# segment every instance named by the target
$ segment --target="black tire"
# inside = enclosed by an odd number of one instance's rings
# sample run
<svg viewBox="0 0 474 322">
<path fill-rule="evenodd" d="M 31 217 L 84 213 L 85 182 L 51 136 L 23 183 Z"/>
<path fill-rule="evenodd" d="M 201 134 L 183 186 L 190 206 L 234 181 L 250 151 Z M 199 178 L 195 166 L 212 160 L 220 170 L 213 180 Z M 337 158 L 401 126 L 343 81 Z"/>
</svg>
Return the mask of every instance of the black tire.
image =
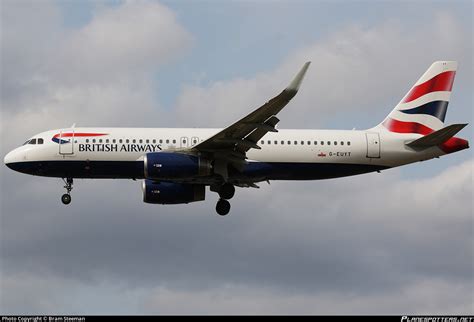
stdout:
<svg viewBox="0 0 474 322">
<path fill-rule="evenodd" d="M 220 216 L 224 216 L 228 214 L 230 210 L 230 204 L 227 200 L 223 199 L 221 199 L 217 202 L 216 207 L 216 211 Z"/>
<path fill-rule="evenodd" d="M 224 183 L 220 188 L 219 193 L 220 198 L 229 200 L 230 199 L 234 196 L 235 192 L 235 188 L 232 184 L 228 183 Z"/>
<path fill-rule="evenodd" d="M 71 200 L 71 198 L 70 194 L 63 194 L 61 198 L 62 203 L 66 205 L 70 204 Z"/>
</svg>

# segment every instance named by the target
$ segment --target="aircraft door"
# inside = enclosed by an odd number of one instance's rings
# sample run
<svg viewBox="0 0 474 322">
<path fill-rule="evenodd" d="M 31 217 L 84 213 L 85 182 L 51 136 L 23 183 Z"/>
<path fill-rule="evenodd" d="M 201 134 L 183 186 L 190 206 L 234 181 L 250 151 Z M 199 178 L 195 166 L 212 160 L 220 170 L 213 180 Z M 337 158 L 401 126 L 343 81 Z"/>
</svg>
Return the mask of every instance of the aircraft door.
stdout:
<svg viewBox="0 0 474 322">
<path fill-rule="evenodd" d="M 62 155 L 70 155 L 74 154 L 74 129 L 68 129 L 64 130 L 61 130 L 59 136 L 59 154 Z"/>
<path fill-rule="evenodd" d="M 378 133 L 366 133 L 367 147 L 367 157 L 370 158 L 380 158 L 380 138 Z"/>
</svg>

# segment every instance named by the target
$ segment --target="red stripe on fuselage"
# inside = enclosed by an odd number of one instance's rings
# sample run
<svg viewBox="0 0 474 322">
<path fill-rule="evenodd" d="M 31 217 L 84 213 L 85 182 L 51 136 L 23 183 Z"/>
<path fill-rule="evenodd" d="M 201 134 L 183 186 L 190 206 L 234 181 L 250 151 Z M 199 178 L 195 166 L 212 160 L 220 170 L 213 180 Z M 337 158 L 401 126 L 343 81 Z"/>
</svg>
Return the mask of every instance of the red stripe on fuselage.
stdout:
<svg viewBox="0 0 474 322">
<path fill-rule="evenodd" d="M 386 127 L 389 131 L 399 133 L 415 133 L 425 135 L 431 134 L 434 130 L 419 123 L 413 122 L 405 122 L 389 118 L 388 118 L 381 124 Z M 467 140 L 455 137 L 452 137 L 439 146 L 446 154 L 451 153 L 465 149 L 469 147 L 469 143 Z"/>
<path fill-rule="evenodd" d="M 52 138 L 57 138 L 61 136 L 62 138 L 67 137 L 92 137 L 108 135 L 109 134 L 93 133 L 63 133 L 61 134 L 57 134 Z"/>
<path fill-rule="evenodd" d="M 442 73 L 441 73 L 427 81 L 423 83 L 413 87 L 403 100 L 402 103 L 406 103 L 414 100 L 424 95 L 432 92 L 441 91 L 451 91 L 453 84 L 456 71 L 447 71 Z"/>
</svg>

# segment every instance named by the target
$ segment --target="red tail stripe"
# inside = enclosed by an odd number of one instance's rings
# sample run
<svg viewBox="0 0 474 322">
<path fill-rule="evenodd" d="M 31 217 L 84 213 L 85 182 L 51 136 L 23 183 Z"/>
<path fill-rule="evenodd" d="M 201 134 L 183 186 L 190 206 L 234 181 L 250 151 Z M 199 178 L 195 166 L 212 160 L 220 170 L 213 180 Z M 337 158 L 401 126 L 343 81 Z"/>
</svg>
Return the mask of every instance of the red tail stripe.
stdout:
<svg viewBox="0 0 474 322">
<path fill-rule="evenodd" d="M 57 134 L 53 137 L 55 138 L 62 137 L 73 137 L 71 136 L 78 137 L 90 137 L 103 136 L 108 134 L 94 133 L 62 133 L 62 136 L 61 134 Z"/>
<path fill-rule="evenodd" d="M 468 148 L 469 148 L 469 142 L 466 140 L 461 138 L 453 137 L 452 137 L 441 145 L 440 146 L 440 147 L 446 154 L 451 153 Z"/>
<path fill-rule="evenodd" d="M 410 91 L 405 97 L 402 103 L 406 103 L 414 100 L 424 95 L 432 92 L 441 91 L 451 91 L 453 84 L 456 71 L 447 71 L 442 73 L 441 73 L 427 81 L 423 83 L 413 87 Z"/>
<path fill-rule="evenodd" d="M 416 133 L 420 134 L 425 135 L 432 133 L 434 130 L 419 123 L 413 122 L 405 122 L 397 120 L 391 118 L 387 118 L 383 123 L 383 124 L 388 130 L 392 132 L 403 133 Z"/>
</svg>

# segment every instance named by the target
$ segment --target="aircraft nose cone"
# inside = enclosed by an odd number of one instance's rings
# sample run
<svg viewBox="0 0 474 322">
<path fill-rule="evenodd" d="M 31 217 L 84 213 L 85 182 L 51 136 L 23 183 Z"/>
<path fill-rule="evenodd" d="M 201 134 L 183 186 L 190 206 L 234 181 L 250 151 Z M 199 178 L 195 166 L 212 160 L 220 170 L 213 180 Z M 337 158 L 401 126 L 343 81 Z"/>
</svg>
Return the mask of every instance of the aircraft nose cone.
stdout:
<svg viewBox="0 0 474 322">
<path fill-rule="evenodd" d="M 17 151 L 13 150 L 6 154 L 4 158 L 4 162 L 6 166 L 13 170 L 18 171 L 17 167 L 18 163 L 21 160 L 18 160 L 18 155 Z"/>
<path fill-rule="evenodd" d="M 4 162 L 7 166 L 13 162 L 13 155 L 12 151 L 8 153 L 7 153 L 4 158 Z"/>
</svg>

